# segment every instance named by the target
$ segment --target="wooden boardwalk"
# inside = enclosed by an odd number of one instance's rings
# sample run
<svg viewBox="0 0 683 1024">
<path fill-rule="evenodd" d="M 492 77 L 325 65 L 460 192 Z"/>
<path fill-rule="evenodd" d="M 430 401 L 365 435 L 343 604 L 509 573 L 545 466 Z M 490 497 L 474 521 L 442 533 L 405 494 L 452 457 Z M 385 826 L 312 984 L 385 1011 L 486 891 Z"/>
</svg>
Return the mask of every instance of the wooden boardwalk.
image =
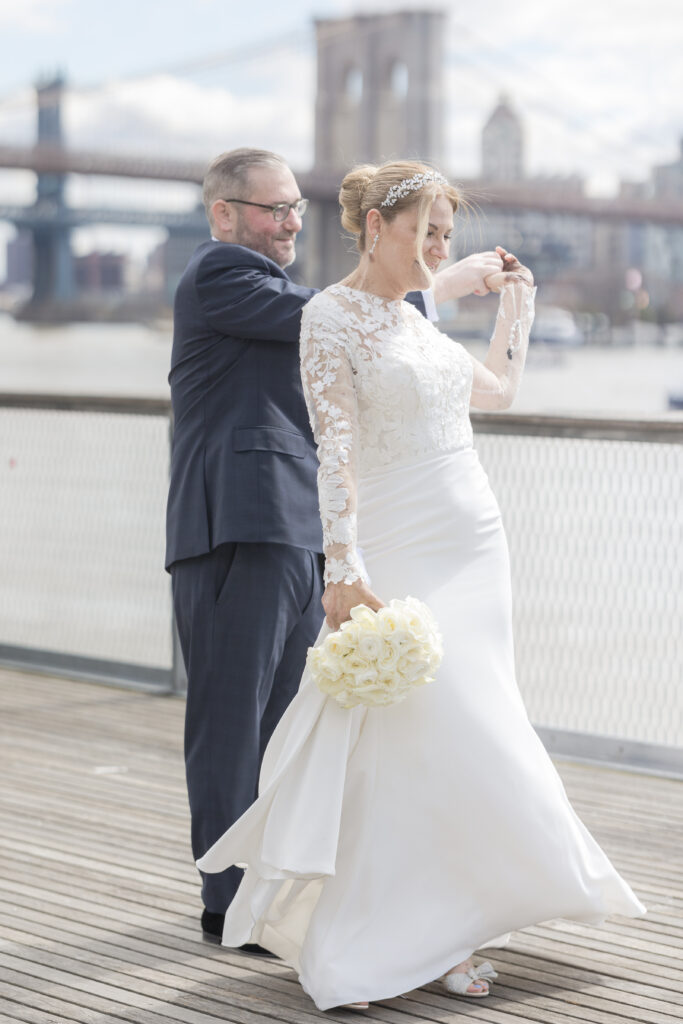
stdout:
<svg viewBox="0 0 683 1024">
<path fill-rule="evenodd" d="M 490 956 L 501 975 L 489 999 L 469 1002 L 442 994 L 436 985 L 374 1005 L 365 1016 L 344 1011 L 317 1012 L 285 965 L 253 959 L 201 942 L 198 922 L 201 898 L 188 843 L 188 819 L 181 752 L 183 701 L 0 670 L 0 1023 L 159 1024 L 210 1024 L 214 1022 L 311 1024 L 322 1019 L 403 1024 L 475 1020 L 489 1024 L 557 1024 L 646 1022 L 668 1024 L 683 1021 L 683 782 L 567 763 L 558 765 L 572 800 L 585 821 L 650 909 L 644 920 L 612 919 L 601 929 L 559 922 L 516 933 L 509 947 Z"/>
</svg>

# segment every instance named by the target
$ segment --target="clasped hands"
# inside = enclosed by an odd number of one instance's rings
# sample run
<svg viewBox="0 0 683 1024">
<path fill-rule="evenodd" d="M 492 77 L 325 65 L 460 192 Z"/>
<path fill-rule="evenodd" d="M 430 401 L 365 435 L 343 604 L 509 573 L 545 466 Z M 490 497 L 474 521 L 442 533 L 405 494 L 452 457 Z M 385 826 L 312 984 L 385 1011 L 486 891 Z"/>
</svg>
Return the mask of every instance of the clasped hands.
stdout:
<svg viewBox="0 0 683 1024">
<path fill-rule="evenodd" d="M 473 254 L 439 271 L 434 278 L 434 295 L 437 305 L 442 302 L 461 298 L 469 294 L 482 296 L 492 292 L 498 292 L 509 280 L 522 281 L 529 285 L 533 285 L 533 276 L 530 270 L 521 264 L 514 255 L 498 245 L 495 250 Z"/>
</svg>

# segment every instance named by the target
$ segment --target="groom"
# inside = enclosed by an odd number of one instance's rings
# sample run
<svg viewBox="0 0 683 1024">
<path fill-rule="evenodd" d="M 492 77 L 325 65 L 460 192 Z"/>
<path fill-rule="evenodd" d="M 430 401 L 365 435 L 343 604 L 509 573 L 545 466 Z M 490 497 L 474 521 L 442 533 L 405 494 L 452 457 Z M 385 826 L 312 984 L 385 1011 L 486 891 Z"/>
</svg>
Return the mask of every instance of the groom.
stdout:
<svg viewBox="0 0 683 1024">
<path fill-rule="evenodd" d="M 176 292 L 170 380 L 174 427 L 168 507 L 166 567 L 171 571 L 174 609 L 188 680 L 185 734 L 185 756 L 194 858 L 201 857 L 256 798 L 260 760 L 271 734 L 298 687 L 308 647 L 313 645 L 323 620 L 322 537 L 317 498 L 317 460 L 299 375 L 300 310 L 316 291 L 293 283 L 283 269 L 295 260 L 295 243 L 307 205 L 286 162 L 272 152 L 240 148 L 222 155 L 209 166 L 202 193 L 213 239 L 198 246 L 185 271 Z M 436 291 L 440 300 L 487 291 L 483 278 L 503 266 L 498 253 L 483 253 L 457 263 L 438 274 Z M 243 874 L 235 866 L 220 874 L 203 875 L 202 929 L 207 939 L 220 941 L 224 916 Z M 408 296 L 423 313 L 434 300 L 431 292 Z M 267 952 L 248 943 L 245 952 Z"/>
</svg>

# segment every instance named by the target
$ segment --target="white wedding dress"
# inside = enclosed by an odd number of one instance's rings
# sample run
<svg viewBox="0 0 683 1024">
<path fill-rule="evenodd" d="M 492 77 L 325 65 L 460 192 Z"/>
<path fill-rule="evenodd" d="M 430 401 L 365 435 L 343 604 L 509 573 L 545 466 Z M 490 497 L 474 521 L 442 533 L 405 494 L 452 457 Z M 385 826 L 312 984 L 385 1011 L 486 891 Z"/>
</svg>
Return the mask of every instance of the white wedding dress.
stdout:
<svg viewBox="0 0 683 1024">
<path fill-rule="evenodd" d="M 259 942 L 290 964 L 319 1008 L 391 997 L 432 981 L 482 947 L 503 944 L 509 931 L 557 917 L 597 923 L 611 913 L 639 916 L 645 910 L 574 813 L 556 771 L 529 722 L 515 681 L 508 553 L 499 509 L 473 446 L 468 407 L 503 408 L 510 404 L 523 366 L 533 312 L 533 291 L 523 284 L 509 284 L 503 292 L 487 362 L 477 362 L 409 305 L 337 285 L 315 296 L 304 309 L 301 340 L 302 381 L 320 457 L 319 489 L 328 581 L 370 580 L 373 591 L 384 601 L 411 595 L 427 603 L 439 622 L 446 652 L 435 680 L 392 707 L 344 709 L 318 691 L 307 673 L 265 752 L 258 800 L 197 864 L 204 871 L 219 871 L 235 863 L 246 867 L 245 877 L 225 918 L 224 945 Z"/>
</svg>

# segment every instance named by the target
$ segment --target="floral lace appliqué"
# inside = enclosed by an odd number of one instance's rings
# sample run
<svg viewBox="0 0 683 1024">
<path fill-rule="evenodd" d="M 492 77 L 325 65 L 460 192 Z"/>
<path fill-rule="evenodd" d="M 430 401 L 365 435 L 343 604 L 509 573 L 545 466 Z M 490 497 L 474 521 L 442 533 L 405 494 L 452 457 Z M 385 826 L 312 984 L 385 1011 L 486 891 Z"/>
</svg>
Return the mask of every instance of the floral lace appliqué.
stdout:
<svg viewBox="0 0 683 1024">
<path fill-rule="evenodd" d="M 303 310 L 301 336 L 301 367 L 303 387 L 319 458 L 318 486 L 326 563 L 325 582 L 351 582 L 369 579 L 356 546 L 356 511 L 359 479 L 397 461 L 465 448 L 473 444 L 469 412 L 473 379 L 479 367 L 484 373 L 481 384 L 502 387 L 494 371 L 472 359 L 462 346 L 440 332 L 410 304 L 381 298 L 337 284 L 316 295 Z M 496 349 L 502 346 L 502 329 L 496 326 Z M 517 311 L 506 300 L 505 317 Z M 521 359 L 513 358 L 516 371 Z"/>
</svg>

